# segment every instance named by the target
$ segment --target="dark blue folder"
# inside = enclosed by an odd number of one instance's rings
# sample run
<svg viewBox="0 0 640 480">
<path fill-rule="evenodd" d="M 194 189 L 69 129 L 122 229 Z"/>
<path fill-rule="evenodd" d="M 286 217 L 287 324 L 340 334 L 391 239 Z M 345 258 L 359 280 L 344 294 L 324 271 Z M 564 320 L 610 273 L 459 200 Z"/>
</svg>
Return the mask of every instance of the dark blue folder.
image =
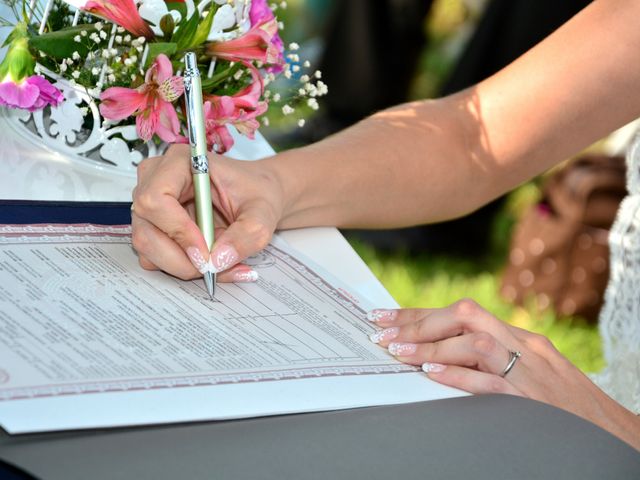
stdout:
<svg viewBox="0 0 640 480">
<path fill-rule="evenodd" d="M 131 220 L 130 211 L 131 202 L 86 202 L 50 201 L 0 200 L 0 224 L 23 224 L 56 223 L 70 224 L 81 223 L 90 223 L 108 225 L 130 224 Z"/>
</svg>

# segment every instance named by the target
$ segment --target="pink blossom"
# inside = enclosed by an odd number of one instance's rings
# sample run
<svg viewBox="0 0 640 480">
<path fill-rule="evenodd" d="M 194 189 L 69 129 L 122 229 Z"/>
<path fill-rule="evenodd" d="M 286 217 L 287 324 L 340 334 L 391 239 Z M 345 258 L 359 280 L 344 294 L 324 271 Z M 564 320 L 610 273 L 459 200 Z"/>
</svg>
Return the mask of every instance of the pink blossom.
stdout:
<svg viewBox="0 0 640 480">
<path fill-rule="evenodd" d="M 12 108 L 26 109 L 32 112 L 43 108 L 47 105 L 57 106 L 64 98 L 61 92 L 46 79 L 37 75 L 33 75 L 18 82 L 10 80 L 0 83 L 0 105 Z"/>
<path fill-rule="evenodd" d="M 276 19 L 272 18 L 255 25 L 246 33 L 238 38 L 227 41 L 218 41 L 209 43 L 206 48 L 206 52 L 211 56 L 226 59 L 232 61 L 259 61 L 263 63 L 274 65 L 279 65 L 283 63 L 282 54 L 276 42 L 278 28 Z"/>
<path fill-rule="evenodd" d="M 141 36 L 150 39 L 155 37 L 150 27 L 141 17 L 133 0 L 90 0 L 81 8 L 84 10 L 113 22 L 121 26 L 131 33 L 137 36 Z"/>
<path fill-rule="evenodd" d="M 113 120 L 121 120 L 136 114 L 136 128 L 138 136 L 145 141 L 150 140 L 155 133 L 163 140 L 167 142 L 175 142 L 179 132 L 180 126 L 178 118 L 172 102 L 179 98 L 184 91 L 183 78 L 174 75 L 171 63 L 166 55 L 160 53 L 146 73 L 145 83 L 136 89 L 120 87 L 112 87 L 104 91 L 101 95 L 100 113 L 106 118 Z"/>
<path fill-rule="evenodd" d="M 269 8 L 267 0 L 252 0 L 249 14 L 251 25 L 253 26 L 258 24 L 265 20 L 270 20 L 274 18 L 273 11 Z"/>
<path fill-rule="evenodd" d="M 207 130 L 207 134 L 211 133 L 211 145 L 216 145 L 218 153 L 224 153 L 234 144 L 229 134 L 228 139 L 222 129 L 224 125 L 227 136 L 226 125 L 232 125 L 242 134 L 252 139 L 260 125 L 256 118 L 265 113 L 268 107 L 266 103 L 260 101 L 263 91 L 263 84 L 262 79 L 257 69 L 250 64 L 244 63 L 251 73 L 252 82 L 246 87 L 232 96 L 223 96 L 209 95 L 205 97 L 205 114 Z"/>
<path fill-rule="evenodd" d="M 268 4 L 266 0 L 252 0 L 249 14 L 251 26 L 259 25 L 261 23 L 272 20 L 276 17 Z M 279 52 L 277 64 L 266 69 L 270 72 L 279 73 L 283 70 L 282 66 L 284 63 L 284 43 L 277 32 L 273 37 L 272 42 Z"/>
<path fill-rule="evenodd" d="M 260 125 L 256 118 L 265 113 L 268 107 L 266 102 L 260 101 L 263 91 L 263 82 L 257 69 L 250 64 L 243 62 L 252 75 L 252 83 L 232 96 L 223 96 L 209 95 L 205 96 L 205 102 L 203 107 L 207 140 L 208 146 L 216 152 L 222 154 L 229 150 L 233 145 L 234 141 L 228 129 L 229 126 L 233 126 L 242 134 L 252 139 Z M 182 136 L 177 139 L 177 143 L 188 143 L 187 137 Z"/>
</svg>

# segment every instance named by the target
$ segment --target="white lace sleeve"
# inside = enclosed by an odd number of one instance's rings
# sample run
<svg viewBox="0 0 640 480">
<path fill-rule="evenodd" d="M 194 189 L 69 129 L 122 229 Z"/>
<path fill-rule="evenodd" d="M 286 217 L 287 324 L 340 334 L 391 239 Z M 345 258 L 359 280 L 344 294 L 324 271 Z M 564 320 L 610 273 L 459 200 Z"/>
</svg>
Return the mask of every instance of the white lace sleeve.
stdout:
<svg viewBox="0 0 640 480">
<path fill-rule="evenodd" d="M 628 188 L 629 194 L 622 203 L 610 235 L 611 265 L 609 284 L 605 296 L 605 303 L 600 316 L 600 330 L 604 344 L 604 352 L 607 365 L 602 372 L 594 376 L 594 380 L 610 395 L 627 408 L 640 414 L 640 135 L 636 135 L 627 156 L 628 174 Z"/>
</svg>

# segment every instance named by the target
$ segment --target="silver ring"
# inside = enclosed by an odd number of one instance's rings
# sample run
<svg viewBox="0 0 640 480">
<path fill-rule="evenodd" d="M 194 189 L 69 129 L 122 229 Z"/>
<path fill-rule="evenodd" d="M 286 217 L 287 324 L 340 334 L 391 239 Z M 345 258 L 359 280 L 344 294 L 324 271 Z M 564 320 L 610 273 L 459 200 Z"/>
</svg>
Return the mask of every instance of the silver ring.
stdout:
<svg viewBox="0 0 640 480">
<path fill-rule="evenodd" d="M 522 356 L 521 352 L 517 351 L 509 351 L 510 357 L 510 358 L 506 366 L 503 371 L 500 375 L 501 377 L 505 377 L 511 370 L 514 366 L 519 358 Z"/>
</svg>

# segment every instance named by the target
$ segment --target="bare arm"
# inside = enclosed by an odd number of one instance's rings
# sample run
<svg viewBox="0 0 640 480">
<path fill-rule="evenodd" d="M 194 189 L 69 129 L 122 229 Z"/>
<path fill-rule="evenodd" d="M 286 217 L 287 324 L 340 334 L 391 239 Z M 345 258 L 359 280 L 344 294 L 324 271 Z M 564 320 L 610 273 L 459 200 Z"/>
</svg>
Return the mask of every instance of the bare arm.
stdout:
<svg viewBox="0 0 640 480">
<path fill-rule="evenodd" d="M 278 226 L 284 228 L 318 225 L 329 225 L 385 228 L 438 221 L 464 215 L 573 154 L 620 126 L 640 116 L 640 65 L 636 60 L 640 45 L 640 30 L 636 27 L 640 12 L 640 2 L 632 0 L 597 0 L 548 38 L 512 64 L 475 87 L 445 99 L 409 103 L 379 113 L 320 143 L 279 155 L 264 162 L 278 177 L 284 193 L 284 214 Z"/>
</svg>

